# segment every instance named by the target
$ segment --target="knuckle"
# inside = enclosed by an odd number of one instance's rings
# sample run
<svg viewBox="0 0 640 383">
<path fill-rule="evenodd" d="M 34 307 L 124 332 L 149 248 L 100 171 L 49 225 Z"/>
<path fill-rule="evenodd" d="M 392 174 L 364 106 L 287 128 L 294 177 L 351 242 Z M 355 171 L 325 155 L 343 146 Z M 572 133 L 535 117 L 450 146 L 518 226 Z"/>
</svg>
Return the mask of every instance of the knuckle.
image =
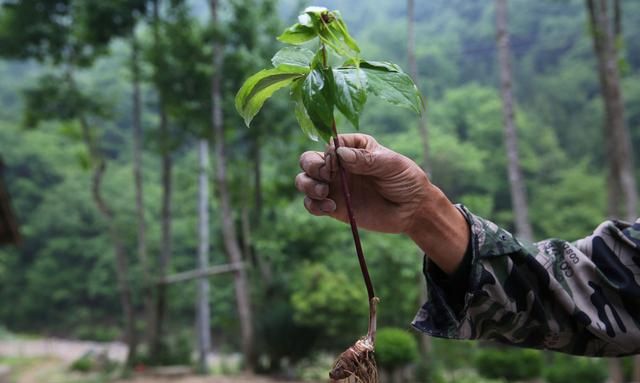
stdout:
<svg viewBox="0 0 640 383">
<path fill-rule="evenodd" d="M 369 167 L 373 165 L 375 161 L 375 155 L 373 152 L 369 151 L 361 151 L 362 155 L 363 163 L 367 166 Z"/>
</svg>

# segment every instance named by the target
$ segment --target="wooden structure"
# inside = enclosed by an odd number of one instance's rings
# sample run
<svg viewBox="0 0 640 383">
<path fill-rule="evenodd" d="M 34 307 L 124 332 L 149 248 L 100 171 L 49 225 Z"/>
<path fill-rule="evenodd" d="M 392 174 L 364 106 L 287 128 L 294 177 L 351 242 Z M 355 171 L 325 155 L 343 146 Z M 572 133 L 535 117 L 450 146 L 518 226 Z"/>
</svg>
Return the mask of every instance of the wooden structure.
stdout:
<svg viewBox="0 0 640 383">
<path fill-rule="evenodd" d="M 20 242 L 20 238 L 17 221 L 11 208 L 10 201 L 7 189 L 4 184 L 3 179 L 3 173 L 4 165 L 1 157 L 0 160 L 0 245 L 7 244 L 17 244 Z"/>
</svg>

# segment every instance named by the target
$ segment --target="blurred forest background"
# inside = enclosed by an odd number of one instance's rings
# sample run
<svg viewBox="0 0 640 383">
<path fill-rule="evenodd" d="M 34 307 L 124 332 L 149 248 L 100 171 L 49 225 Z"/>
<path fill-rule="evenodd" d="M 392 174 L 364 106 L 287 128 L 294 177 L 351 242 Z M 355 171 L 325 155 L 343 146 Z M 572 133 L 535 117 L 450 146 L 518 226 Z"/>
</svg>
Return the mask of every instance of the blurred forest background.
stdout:
<svg viewBox="0 0 640 383">
<path fill-rule="evenodd" d="M 0 249 L 0 339 L 26 334 L 108 342 L 119 340 L 137 348 L 124 362 L 130 366 L 201 363 L 204 354 L 243 354 L 241 365 L 212 367 L 216 373 L 245 369 L 298 379 L 324 380 L 333 356 L 366 332 L 367 300 L 347 226 L 307 214 L 293 184 L 302 151 L 325 149 L 301 135 L 285 94 L 272 98 L 248 130 L 233 107 L 234 94 L 249 74 L 269 65 L 270 58 L 282 45 L 274 39 L 308 3 L 294 0 L 212 0 L 218 11 L 213 19 L 209 2 L 170 0 L 64 1 L 4 0 L 0 12 L 0 154 L 4 163 L 3 179 L 20 226 L 21 244 Z M 608 146 L 627 155 L 626 164 L 640 161 L 640 1 L 608 1 L 615 59 L 624 109 L 622 124 L 628 135 L 625 150 L 610 140 L 615 125 L 601 91 L 603 84 L 587 6 L 592 0 L 510 0 L 508 26 L 519 159 L 533 239 L 556 237 L 571 240 L 586 236 L 608 216 L 626 217 L 635 213 L 623 210 L 626 193 L 612 194 Z M 505 144 L 494 2 L 473 0 L 416 1 L 410 18 L 406 1 L 319 1 L 313 3 L 341 11 L 366 58 L 396 62 L 413 75 L 427 99 L 426 119 L 372 100 L 365 108 L 361 128 L 389 147 L 427 166 L 432 178 L 453 201 L 516 232 Z M 363 232 L 363 242 L 379 297 L 380 357 L 386 370 L 400 370 L 395 380 L 452 382 L 530 379 L 541 376 L 550 383 L 570 381 L 594 382 L 631 380 L 632 360 L 616 361 L 582 359 L 527 350 L 496 349 L 472 343 L 428 339 L 411 331 L 409 323 L 423 300 L 422 256 L 408 238 Z M 177 283 L 171 275 L 200 268 L 212 274 L 228 263 L 227 272 Z M 223 119 L 219 129 L 212 129 L 212 92 Z M 411 63 L 409 21 L 414 19 L 416 71 Z M 426 157 L 420 128 L 428 126 L 428 153 Z M 341 132 L 349 131 L 349 124 L 339 121 Z M 198 304 L 198 296 L 208 298 L 208 305 Z M 633 180 L 640 172 L 631 166 Z"/>
</svg>

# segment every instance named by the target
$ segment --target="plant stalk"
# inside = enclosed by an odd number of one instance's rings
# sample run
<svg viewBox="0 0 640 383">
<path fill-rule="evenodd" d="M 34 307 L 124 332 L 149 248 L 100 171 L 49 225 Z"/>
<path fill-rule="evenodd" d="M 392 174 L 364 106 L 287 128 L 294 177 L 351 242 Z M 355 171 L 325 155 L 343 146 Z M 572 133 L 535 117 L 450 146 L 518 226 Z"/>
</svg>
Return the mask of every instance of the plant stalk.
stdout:
<svg viewBox="0 0 640 383">
<path fill-rule="evenodd" d="M 338 170 L 340 175 L 342 190 L 347 210 L 349 222 L 351 229 L 358 259 L 362 274 L 367 290 L 369 301 L 375 298 L 375 294 L 364 255 L 357 225 L 352 205 L 350 190 L 348 184 L 348 177 L 346 171 L 342 165 L 339 157 L 337 157 Z M 334 136 L 333 140 L 336 151 L 340 146 L 336 126 L 334 120 L 332 128 Z"/>
<path fill-rule="evenodd" d="M 375 297 L 375 294 L 362 248 L 360 237 L 352 205 L 351 196 L 348 184 L 348 180 L 346 171 L 341 164 L 340 158 L 337 155 L 337 162 L 340 175 L 342 189 L 354 242 L 355 247 L 359 263 L 369 298 L 370 310 L 375 316 L 375 308 L 371 309 L 372 301 Z M 332 122 L 333 141 L 336 151 L 340 146 L 335 120 L 335 118 Z M 323 60 L 323 66 L 327 69 L 327 57 L 325 44 L 321 43 L 321 48 Z"/>
</svg>

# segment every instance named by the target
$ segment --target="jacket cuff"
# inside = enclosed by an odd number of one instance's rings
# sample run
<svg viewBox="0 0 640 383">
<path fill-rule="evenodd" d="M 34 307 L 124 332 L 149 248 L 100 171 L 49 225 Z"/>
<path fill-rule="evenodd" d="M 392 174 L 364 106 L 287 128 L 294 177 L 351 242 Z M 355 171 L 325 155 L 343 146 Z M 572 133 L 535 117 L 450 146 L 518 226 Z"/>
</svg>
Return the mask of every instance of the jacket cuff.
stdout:
<svg viewBox="0 0 640 383">
<path fill-rule="evenodd" d="M 474 215 L 465 207 L 461 205 L 456 205 L 466 219 L 470 229 L 470 241 L 464 258 L 459 268 L 452 275 L 447 275 L 425 256 L 423 271 L 425 276 L 428 294 L 428 300 L 419 310 L 412 323 L 413 327 L 432 336 L 454 339 L 476 339 L 470 317 L 467 313 L 470 304 L 479 300 L 485 300 L 489 297 L 481 288 L 491 276 L 487 274 L 482 265 L 483 259 L 501 256 L 521 250 L 523 245 L 508 232 L 500 228 L 492 222 Z"/>
</svg>

